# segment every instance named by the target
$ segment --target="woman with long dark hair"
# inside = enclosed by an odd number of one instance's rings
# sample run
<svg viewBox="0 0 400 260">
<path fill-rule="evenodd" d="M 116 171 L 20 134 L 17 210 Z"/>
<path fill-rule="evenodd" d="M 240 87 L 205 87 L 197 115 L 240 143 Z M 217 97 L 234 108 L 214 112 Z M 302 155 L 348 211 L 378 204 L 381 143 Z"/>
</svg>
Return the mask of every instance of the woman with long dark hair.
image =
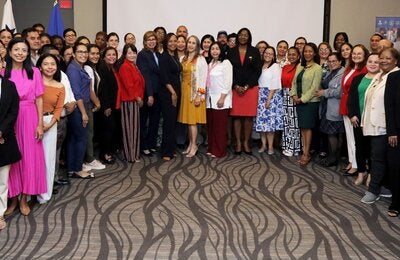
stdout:
<svg viewBox="0 0 400 260">
<path fill-rule="evenodd" d="M 38 195 L 47 191 L 46 182 L 46 172 L 43 145 L 42 141 L 43 135 L 43 99 L 44 87 L 41 75 L 39 69 L 33 67 L 30 58 L 29 60 L 30 48 L 28 42 L 21 38 L 14 38 L 9 42 L 8 51 L 6 58 L 6 67 L 4 71 L 4 78 L 9 79 L 15 83 L 20 99 L 19 103 L 20 107 L 15 128 L 17 140 L 22 156 L 21 160 L 11 165 L 9 177 L 9 187 L 8 196 L 12 199 L 4 215 L 12 214 L 18 205 L 18 196 L 21 195 L 19 205 L 21 214 L 25 216 L 30 214 L 30 209 L 27 200 L 27 195 Z"/>
<path fill-rule="evenodd" d="M 114 163 L 114 155 L 113 155 L 120 146 L 120 111 L 117 107 L 118 86 L 118 82 L 115 67 L 118 55 L 117 50 L 113 47 L 109 46 L 104 49 L 102 54 L 102 58 L 98 66 L 98 72 L 101 79 L 99 86 L 98 95 L 100 100 L 101 108 L 99 116 L 102 128 L 100 135 L 100 159 L 105 163 L 110 164 Z"/>
<path fill-rule="evenodd" d="M 313 43 L 307 43 L 304 47 L 301 60 L 301 64 L 298 65 L 292 87 L 291 94 L 296 105 L 301 133 L 303 153 L 298 163 L 303 166 L 307 165 L 311 161 L 310 148 L 312 137 L 312 130 L 316 123 L 320 99 L 313 94 L 319 89 L 322 77 L 322 69 L 319 64 L 318 47 Z"/>
<path fill-rule="evenodd" d="M 87 127 L 88 131 L 88 137 L 86 150 L 85 157 L 84 169 L 87 171 L 92 169 L 95 170 L 100 170 L 105 168 L 105 165 L 96 159 L 94 155 L 94 136 L 99 135 L 93 131 L 98 130 L 101 128 L 99 117 L 99 113 L 97 113 L 100 109 L 101 105 L 98 96 L 98 92 L 99 86 L 101 79 L 97 71 L 97 66 L 99 62 L 100 58 L 100 49 L 97 45 L 93 44 L 88 44 L 88 50 L 89 50 L 87 63 L 84 67 L 84 69 L 88 74 L 91 79 L 90 97 L 91 103 L 90 109 L 87 110 L 88 117 L 89 119 Z"/>
<path fill-rule="evenodd" d="M 208 147 L 207 152 L 212 157 L 222 157 L 226 155 L 227 148 L 228 126 L 228 120 L 230 109 L 232 106 L 232 87 L 233 72 L 231 63 L 225 57 L 222 45 L 217 42 L 213 42 L 210 47 L 210 56 L 212 59 L 208 66 L 207 89 L 207 96 L 206 100 L 207 104 L 207 115 L 208 137 Z"/>
</svg>

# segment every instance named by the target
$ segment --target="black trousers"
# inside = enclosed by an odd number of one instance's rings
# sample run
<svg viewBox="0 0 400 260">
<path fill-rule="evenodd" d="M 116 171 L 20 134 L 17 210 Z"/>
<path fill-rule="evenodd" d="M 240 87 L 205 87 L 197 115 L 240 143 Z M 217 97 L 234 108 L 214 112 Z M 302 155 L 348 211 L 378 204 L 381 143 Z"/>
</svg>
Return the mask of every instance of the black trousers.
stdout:
<svg viewBox="0 0 400 260">
<path fill-rule="evenodd" d="M 357 167 L 359 172 L 365 172 L 367 171 L 366 166 L 368 163 L 368 168 L 371 169 L 371 163 L 370 152 L 371 150 L 370 145 L 370 141 L 369 137 L 364 136 L 361 127 L 356 127 L 352 129 L 354 129 L 354 133 L 356 150 L 356 155 Z"/>
<path fill-rule="evenodd" d="M 158 132 L 160 117 L 161 109 L 160 102 L 158 94 L 153 94 L 154 102 L 152 106 L 147 106 L 148 97 L 145 97 L 143 106 L 140 110 L 140 130 L 141 146 L 141 150 L 151 149 L 155 149 L 157 146 L 157 142 Z"/>
<path fill-rule="evenodd" d="M 368 190 L 375 195 L 379 195 L 381 187 L 384 183 L 385 175 L 387 175 L 387 151 L 388 143 L 386 135 L 382 135 L 378 136 L 370 136 L 371 143 L 371 181 Z"/>
<path fill-rule="evenodd" d="M 168 91 L 168 93 L 160 93 L 159 98 L 160 103 L 161 107 L 161 111 L 163 120 L 162 127 L 162 139 L 161 148 L 160 152 L 161 156 L 167 156 L 171 157 L 174 155 L 176 148 L 175 133 L 176 129 L 177 117 L 177 105 L 176 107 L 172 105 L 172 101 L 171 96 Z"/>
</svg>

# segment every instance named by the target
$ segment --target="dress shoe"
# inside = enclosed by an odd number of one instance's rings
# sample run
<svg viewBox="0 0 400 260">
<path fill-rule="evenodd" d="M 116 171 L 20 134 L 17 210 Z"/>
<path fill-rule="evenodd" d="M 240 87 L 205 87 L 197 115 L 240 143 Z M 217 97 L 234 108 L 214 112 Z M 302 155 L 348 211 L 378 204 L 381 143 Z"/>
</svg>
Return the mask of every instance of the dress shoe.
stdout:
<svg viewBox="0 0 400 260">
<path fill-rule="evenodd" d="M 350 176 L 357 176 L 358 175 L 358 171 L 357 170 L 353 172 L 349 172 L 353 169 L 350 169 L 348 170 L 341 175 L 345 177 Z"/>
<path fill-rule="evenodd" d="M 59 179 L 54 181 L 54 185 L 58 186 L 57 185 L 61 186 L 64 185 L 69 185 L 70 183 L 71 182 L 67 179 Z"/>
<path fill-rule="evenodd" d="M 245 154 L 249 155 L 253 155 L 253 154 L 251 150 L 249 151 L 244 151 Z"/>
<path fill-rule="evenodd" d="M 152 157 L 153 155 L 151 151 L 147 149 L 146 150 L 142 150 L 141 154 L 142 152 L 142 155 L 149 157 Z"/>
</svg>

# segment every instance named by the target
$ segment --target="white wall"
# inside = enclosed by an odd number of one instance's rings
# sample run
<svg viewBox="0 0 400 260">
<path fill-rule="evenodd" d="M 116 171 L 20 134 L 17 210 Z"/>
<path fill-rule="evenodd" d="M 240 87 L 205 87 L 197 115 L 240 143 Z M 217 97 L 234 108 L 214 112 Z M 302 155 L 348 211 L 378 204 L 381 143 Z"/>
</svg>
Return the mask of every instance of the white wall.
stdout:
<svg viewBox="0 0 400 260">
<path fill-rule="evenodd" d="M 252 33 L 254 46 L 259 40 L 265 40 L 275 47 L 278 41 L 284 39 L 292 44 L 298 36 L 304 36 L 310 41 L 317 43 L 321 42 L 323 37 L 323 22 L 324 0 L 301 0 L 294 4 L 292 0 L 249 0 L 245 1 L 241 0 L 218 1 L 212 0 L 203 0 L 197 4 L 192 4 L 187 0 L 175 0 L 171 1 L 159 0 L 150 1 L 146 0 L 119 0 L 117 5 L 114 1 L 109 0 L 107 4 L 107 30 L 116 32 L 121 36 L 128 32 L 134 32 L 139 44 L 145 32 L 153 29 L 158 26 L 164 26 L 168 32 L 175 32 L 177 27 L 182 24 L 187 26 L 190 35 L 195 35 L 200 38 L 207 33 L 216 36 L 218 31 L 225 30 L 229 33 L 236 32 L 243 27 L 249 28 Z"/>
</svg>

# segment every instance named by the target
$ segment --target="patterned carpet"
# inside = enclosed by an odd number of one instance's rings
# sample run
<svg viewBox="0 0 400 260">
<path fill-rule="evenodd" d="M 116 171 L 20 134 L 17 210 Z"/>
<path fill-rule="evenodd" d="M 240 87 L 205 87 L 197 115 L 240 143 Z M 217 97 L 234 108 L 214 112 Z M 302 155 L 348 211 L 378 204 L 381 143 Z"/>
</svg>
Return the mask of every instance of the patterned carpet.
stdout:
<svg viewBox="0 0 400 260">
<path fill-rule="evenodd" d="M 279 155 L 229 156 L 222 159 L 207 158 L 203 150 L 197 157 L 191 159 L 180 156 L 169 162 L 164 162 L 155 157 L 142 159 L 140 163 L 128 164 L 120 161 L 104 170 L 97 172 L 94 180 L 72 180 L 72 185 L 63 187 L 50 203 L 43 205 L 35 204 L 30 217 L 24 217 L 17 213 L 7 219 L 8 228 L 0 232 L 0 259 L 6 259 L 398 259 L 400 254 L 400 219 L 387 217 L 388 200 L 382 199 L 373 205 L 359 203 L 366 187 L 354 187 L 351 177 L 342 177 L 337 168 L 322 168 L 313 163 L 302 169 L 295 164 L 296 158 L 286 158 Z"/>
</svg>

